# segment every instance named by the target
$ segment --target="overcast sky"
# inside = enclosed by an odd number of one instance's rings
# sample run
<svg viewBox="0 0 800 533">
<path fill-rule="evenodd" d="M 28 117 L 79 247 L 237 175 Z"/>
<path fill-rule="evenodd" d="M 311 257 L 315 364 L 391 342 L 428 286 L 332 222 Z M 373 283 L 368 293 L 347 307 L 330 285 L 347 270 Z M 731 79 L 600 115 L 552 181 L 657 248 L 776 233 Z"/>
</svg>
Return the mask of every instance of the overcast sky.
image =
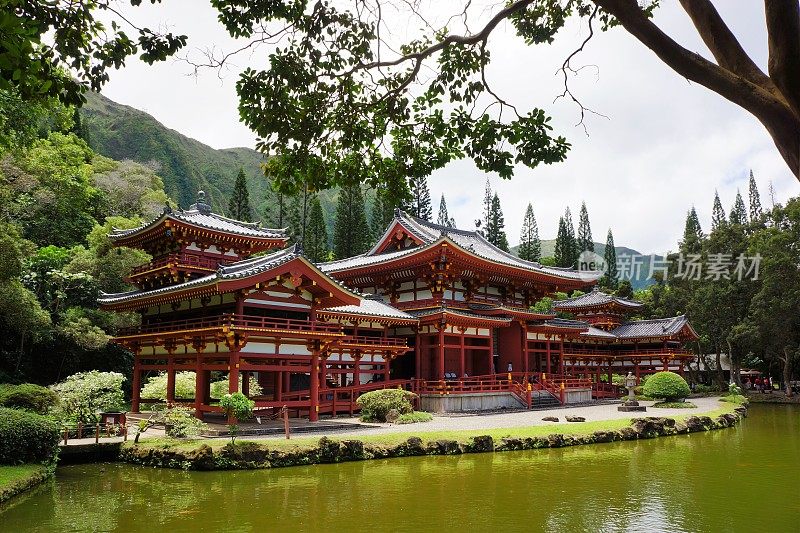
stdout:
<svg viewBox="0 0 800 533">
<path fill-rule="evenodd" d="M 747 200 L 747 176 L 752 168 L 761 190 L 762 204 L 769 205 L 768 184 L 773 184 L 778 202 L 798 194 L 800 189 L 761 124 L 748 113 L 711 92 L 678 76 L 621 28 L 597 34 L 575 64 L 597 65 L 597 69 L 587 68 L 571 85 L 584 104 L 608 117 L 587 117 L 588 136 L 576 124 L 580 115 L 575 105 L 563 100 L 552 102 L 562 89 L 556 70 L 587 33 L 586 24 L 575 21 L 561 32 L 552 46 L 527 47 L 508 27 L 499 27 L 489 41 L 493 60 L 487 76 L 494 90 L 506 99 L 524 108 L 541 107 L 553 117 L 554 132 L 566 136 L 573 145 L 564 163 L 535 168 L 518 167 L 511 181 L 488 175 L 494 189 L 499 192 L 510 242 L 516 245 L 525 206 L 532 202 L 542 238 L 554 238 L 559 216 L 568 205 L 576 218 L 582 200 L 587 204 L 595 241 L 604 242 L 607 229 L 612 227 L 617 245 L 626 245 L 648 254 L 674 250 L 682 233 L 686 211 L 694 204 L 707 232 L 714 190 L 718 189 L 723 205 L 729 210 L 739 187 Z M 132 59 L 123 71 L 114 72 L 103 93 L 113 100 L 146 111 L 167 126 L 216 148 L 254 145 L 255 135 L 239 121 L 235 88 L 238 69 L 263 62 L 266 49 L 253 56 L 239 57 L 230 72 L 205 71 L 193 77 L 187 64 L 175 60 L 150 67 Z M 188 34 L 191 48 L 229 50 L 236 46 L 218 22 L 207 2 L 195 0 L 166 0 L 159 8 L 145 7 L 129 11 L 135 22 L 153 27 L 165 25 L 172 31 Z M 478 219 L 486 176 L 469 161 L 460 161 L 435 173 L 429 179 L 435 214 L 442 192 L 459 227 L 471 230 Z M 762 1 L 717 0 L 718 9 L 749 54 L 766 71 L 767 47 Z M 703 55 L 710 56 L 677 2 L 667 1 L 656 12 L 655 22 L 682 45 Z"/>
</svg>

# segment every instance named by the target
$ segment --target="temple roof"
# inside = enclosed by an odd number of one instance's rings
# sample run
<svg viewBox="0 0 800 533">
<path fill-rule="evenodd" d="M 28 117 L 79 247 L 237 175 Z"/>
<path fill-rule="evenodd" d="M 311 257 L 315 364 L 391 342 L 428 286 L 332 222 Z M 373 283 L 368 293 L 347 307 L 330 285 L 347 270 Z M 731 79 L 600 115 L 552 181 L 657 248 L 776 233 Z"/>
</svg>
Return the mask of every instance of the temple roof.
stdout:
<svg viewBox="0 0 800 533">
<path fill-rule="evenodd" d="M 143 233 L 167 220 L 179 221 L 196 227 L 244 237 L 251 237 L 261 239 L 288 239 L 285 229 L 277 229 L 261 228 L 259 222 L 247 222 L 231 219 L 212 212 L 211 207 L 204 203 L 204 195 L 201 190 L 198 194 L 198 201 L 185 210 L 166 207 L 160 216 L 136 228 L 124 230 L 114 229 L 109 235 L 110 239 L 117 240 Z"/>
<path fill-rule="evenodd" d="M 461 309 L 446 307 L 440 307 L 424 309 L 408 310 L 408 314 L 412 315 L 418 318 L 422 318 L 433 315 L 444 313 L 469 319 L 474 319 L 480 321 L 505 324 L 510 324 L 511 318 L 488 316 L 474 313 Z"/>
<path fill-rule="evenodd" d="M 320 315 L 325 315 L 333 313 L 347 315 L 357 315 L 382 318 L 389 318 L 403 320 L 407 320 L 410 322 L 417 322 L 417 318 L 390 305 L 384 302 L 382 297 L 368 294 L 363 296 L 358 305 L 345 305 L 321 309 L 316 312 Z"/>
<path fill-rule="evenodd" d="M 664 337 L 672 336 L 679 333 L 683 328 L 688 326 L 693 335 L 697 335 L 689 323 L 686 315 L 680 315 L 675 317 L 627 322 L 610 331 L 619 339 L 633 338 Z"/>
<path fill-rule="evenodd" d="M 311 269 L 335 287 L 348 295 L 350 299 L 362 297 L 337 280 L 333 279 L 321 272 L 298 252 L 296 244 L 288 248 L 267 255 L 259 256 L 217 267 L 217 271 L 211 274 L 185 282 L 149 290 L 135 290 L 121 293 L 111 294 L 102 293 L 98 301 L 101 305 L 110 305 L 123 303 L 151 297 L 179 293 L 188 289 L 210 288 L 221 283 L 246 279 L 275 269 L 294 260 L 300 259 Z"/>
<path fill-rule="evenodd" d="M 396 208 L 394 221 L 372 249 L 364 254 L 340 260 L 320 264 L 319 267 L 325 272 L 337 272 L 384 262 L 415 253 L 430 248 L 446 239 L 467 252 L 489 261 L 563 279 L 593 281 L 601 276 L 602 272 L 580 272 L 574 269 L 545 266 L 539 263 L 524 260 L 500 249 L 489 242 L 477 232 L 442 226 L 416 218 Z M 382 246 L 391 236 L 396 223 L 403 228 L 419 242 L 419 246 L 388 252 L 382 252 Z"/>
<path fill-rule="evenodd" d="M 595 287 L 592 291 L 580 296 L 554 301 L 552 304 L 553 309 L 560 310 L 578 309 L 585 308 L 609 306 L 616 306 L 633 310 L 643 307 L 642 303 L 621 298 L 605 293 Z"/>
</svg>

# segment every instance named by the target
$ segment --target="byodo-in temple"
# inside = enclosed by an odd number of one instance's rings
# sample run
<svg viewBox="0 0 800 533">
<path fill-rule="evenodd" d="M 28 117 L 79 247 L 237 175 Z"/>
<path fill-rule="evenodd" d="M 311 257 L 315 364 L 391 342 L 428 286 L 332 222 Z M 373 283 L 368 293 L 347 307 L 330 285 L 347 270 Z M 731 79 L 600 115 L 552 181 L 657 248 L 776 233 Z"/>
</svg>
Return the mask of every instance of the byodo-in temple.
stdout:
<svg viewBox="0 0 800 533">
<path fill-rule="evenodd" d="M 160 372 L 167 373 L 167 402 L 193 404 L 197 416 L 220 410 L 209 397 L 212 376 L 227 375 L 230 392 L 240 391 L 255 400 L 257 410 L 288 408 L 294 415 L 316 420 L 321 416 L 355 412 L 357 396 L 373 389 L 402 387 L 420 394 L 420 408 L 432 411 L 469 411 L 584 402 L 621 394 L 612 383 L 612 373 L 646 374 L 665 369 L 683 372 L 684 363 L 693 356 L 683 346 L 698 337 L 684 316 L 644 321 L 626 320 L 641 304 L 602 293 L 594 288 L 600 273 L 550 267 L 520 259 L 493 246 L 478 233 L 440 226 L 399 211 L 376 245 L 364 255 L 318 264 L 309 261 L 298 246 L 287 246 L 286 232 L 215 215 L 202 194 L 188 210 L 166 208 L 159 218 L 132 230 L 115 230 L 110 236 L 115 245 L 147 250 L 153 260 L 133 270 L 128 281 L 138 288 L 129 292 L 103 295 L 99 302 L 105 310 L 137 312 L 142 318 L 139 326 L 121 331 L 114 341 L 134 352 L 132 411 L 140 411 L 142 378 Z M 188 370 L 197 374 L 194 398 L 175 398 L 175 374 Z M 544 296 L 578 290 L 584 295 L 554 302 L 552 312 L 535 312 L 531 307 Z M 250 395 L 250 377 L 260 383 L 260 395 Z"/>
</svg>

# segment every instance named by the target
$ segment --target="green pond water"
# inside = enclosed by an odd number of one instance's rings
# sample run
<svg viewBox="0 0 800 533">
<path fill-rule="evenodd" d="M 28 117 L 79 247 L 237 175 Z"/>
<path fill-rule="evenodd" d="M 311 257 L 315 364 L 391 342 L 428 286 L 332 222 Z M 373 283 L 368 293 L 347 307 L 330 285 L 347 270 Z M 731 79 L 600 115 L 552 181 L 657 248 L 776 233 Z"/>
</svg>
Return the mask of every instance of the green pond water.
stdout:
<svg viewBox="0 0 800 533">
<path fill-rule="evenodd" d="M 288 531 L 551 531 L 731 531 L 800 532 L 800 408 L 796 406 L 756 406 L 738 428 L 634 442 L 603 444 L 562 449 L 441 457 L 425 457 L 252 471 L 220 472 L 188 472 L 113 464 L 60 467 L 55 480 L 0 512 L 0 532 L 58 531 L 191 532 Z"/>
</svg>

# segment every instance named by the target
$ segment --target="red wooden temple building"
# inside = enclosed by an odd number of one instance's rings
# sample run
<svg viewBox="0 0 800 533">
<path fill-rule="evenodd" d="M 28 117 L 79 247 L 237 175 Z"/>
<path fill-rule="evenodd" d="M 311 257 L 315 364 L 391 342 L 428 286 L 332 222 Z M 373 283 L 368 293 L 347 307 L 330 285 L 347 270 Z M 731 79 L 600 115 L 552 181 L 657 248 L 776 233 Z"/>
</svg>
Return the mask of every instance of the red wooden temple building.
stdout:
<svg viewBox="0 0 800 533">
<path fill-rule="evenodd" d="M 356 397 L 367 390 L 400 386 L 420 393 L 423 407 L 433 410 L 466 410 L 586 401 L 619 392 L 610 385 L 611 372 L 644 374 L 667 368 L 682 371 L 684 360 L 691 357 L 682 344 L 697 337 L 684 316 L 654 321 L 625 321 L 640 305 L 590 289 L 600 274 L 545 266 L 518 258 L 493 246 L 478 233 L 439 226 L 398 212 L 375 246 L 363 255 L 316 265 L 307 260 L 297 246 L 287 247 L 284 230 L 266 229 L 256 224 L 232 220 L 214 213 L 201 196 L 188 210 L 167 210 L 158 218 L 135 229 L 114 231 L 110 236 L 115 245 L 140 248 L 153 255 L 150 263 L 134 269 L 128 281 L 137 288 L 125 293 L 103 295 L 99 302 L 104 309 L 139 313 L 141 325 L 119 333 L 115 341 L 135 353 L 132 411 L 140 410 L 142 378 L 161 371 L 167 373 L 167 401 L 193 404 L 198 415 L 218 410 L 209 396 L 212 376 L 227 375 L 230 390 L 249 394 L 249 376 L 254 376 L 262 387 L 261 395 L 252 397 L 260 409 L 287 407 L 314 421 L 322 414 L 354 411 Z M 195 398 L 175 398 L 175 372 L 188 370 L 197 373 Z M 533 312 L 531 308 L 542 296 L 588 289 L 585 295 L 557 302 L 552 313 Z M 555 312 L 569 312 L 575 319 L 557 318 Z"/>
</svg>

